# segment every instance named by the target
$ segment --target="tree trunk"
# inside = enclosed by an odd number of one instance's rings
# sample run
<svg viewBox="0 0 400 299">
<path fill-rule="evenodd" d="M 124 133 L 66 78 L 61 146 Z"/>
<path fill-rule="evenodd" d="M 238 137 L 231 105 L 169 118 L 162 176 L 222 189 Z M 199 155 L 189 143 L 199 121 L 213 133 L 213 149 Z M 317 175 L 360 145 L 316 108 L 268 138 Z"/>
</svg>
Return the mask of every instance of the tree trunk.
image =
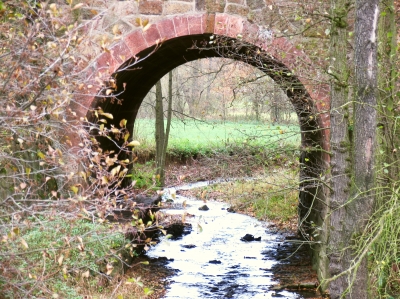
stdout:
<svg viewBox="0 0 400 299">
<path fill-rule="evenodd" d="M 156 92 L 155 115 L 155 130 L 156 152 L 156 174 L 160 181 L 163 170 L 162 172 L 162 164 L 164 144 L 165 137 L 164 126 L 163 102 L 161 81 L 156 82 Z"/>
<path fill-rule="evenodd" d="M 361 233 L 372 214 L 375 200 L 375 171 L 374 167 L 375 163 L 377 116 L 377 31 L 379 12 L 379 0 L 357 0 L 356 5 L 355 44 L 355 69 L 356 77 L 354 115 L 354 156 L 353 154 L 354 165 L 353 172 L 354 182 L 351 193 L 352 201 L 349 205 L 348 210 L 348 224 L 353 226 L 353 234 Z M 363 258 L 360 263 L 351 293 L 352 298 L 368 298 L 368 276 L 367 259 Z"/>
<path fill-rule="evenodd" d="M 172 71 L 169 72 L 168 91 L 168 99 L 167 118 L 167 122 L 166 127 L 164 132 L 164 122 L 163 99 L 162 94 L 161 81 L 158 81 L 156 85 L 156 174 L 158 178 L 160 186 L 165 186 L 165 174 L 166 156 L 169 138 L 170 129 L 172 116 L 172 82 L 173 84 L 172 75 Z"/>
<path fill-rule="evenodd" d="M 167 120 L 166 129 L 164 137 L 163 148 L 161 164 L 160 181 L 161 186 L 165 186 L 165 172 L 166 156 L 169 138 L 172 114 L 172 85 L 173 81 L 172 76 L 172 71 L 169 72 L 168 91 L 168 101 L 167 116 Z"/>
<path fill-rule="evenodd" d="M 331 30 L 330 51 L 331 60 L 328 72 L 331 76 L 331 111 L 330 115 L 331 121 L 331 186 L 332 190 L 330 198 L 331 213 L 330 218 L 329 249 L 329 271 L 332 278 L 347 269 L 347 262 L 342 259 L 343 250 L 347 246 L 346 239 L 349 233 L 343 221 L 346 211 L 344 206 L 349 196 L 350 141 L 348 132 L 349 122 L 349 69 L 346 56 L 347 50 L 347 15 L 348 7 L 346 7 L 347 0 L 332 1 L 332 10 L 331 14 L 332 18 Z M 347 277 L 342 276 L 330 283 L 330 293 L 332 299 L 339 298 L 347 288 Z"/>
<path fill-rule="evenodd" d="M 255 119 L 258 123 L 260 120 L 260 106 L 258 102 L 257 95 L 253 100 L 253 108 L 255 115 Z"/>
<path fill-rule="evenodd" d="M 378 41 L 379 39 L 378 52 L 379 61 L 378 68 L 378 82 L 379 98 L 378 103 L 380 112 L 378 117 L 379 119 L 379 148 L 382 153 L 378 160 L 380 164 L 384 167 L 387 173 L 383 173 L 384 179 L 384 185 L 389 188 L 392 182 L 398 181 L 400 169 L 398 164 L 399 158 L 397 151 L 393 149 L 399 148 L 399 139 L 398 135 L 399 125 L 395 120 L 398 115 L 395 108 L 396 102 L 396 81 L 397 77 L 396 72 L 396 51 L 397 43 L 396 24 L 395 20 L 396 14 L 393 0 L 382 0 L 380 3 L 380 9 L 381 11 L 378 30 Z"/>
<path fill-rule="evenodd" d="M 373 190 L 375 183 L 373 170 L 375 158 L 376 136 L 376 129 L 377 125 L 376 116 L 377 73 L 376 44 L 377 23 L 379 13 L 378 0 L 357 0 L 356 5 L 355 44 L 355 93 L 354 116 L 354 138 L 353 153 L 351 159 L 353 166 L 351 170 L 351 186 L 347 176 L 351 166 L 345 161 L 350 161 L 348 150 L 342 146 L 349 144 L 344 131 L 340 132 L 338 127 L 345 125 L 340 121 L 340 118 L 346 119 L 346 111 L 341 111 L 343 106 L 337 105 L 336 98 L 332 97 L 331 119 L 332 174 L 333 193 L 331 197 L 331 227 L 329 244 L 332 252 L 330 256 L 330 271 L 335 280 L 330 285 L 330 294 L 332 299 L 341 298 L 354 298 L 361 299 L 368 298 L 368 271 L 366 258 L 357 259 L 352 238 L 361 233 L 372 213 L 374 198 Z M 337 25 L 345 24 L 345 19 L 341 22 L 340 14 L 344 16 L 347 10 L 344 6 L 338 6 L 341 1 L 333 2 L 333 23 Z M 341 76 L 336 72 L 343 69 L 331 69 L 331 74 L 341 82 Z M 337 63 L 341 54 L 348 52 L 344 48 L 342 52 L 337 52 L 333 63 Z M 339 90 L 332 86 L 333 95 Z M 332 35 L 332 46 L 337 46 Z M 334 27 L 331 34 L 336 33 Z M 350 184 L 349 196 L 347 188 Z"/>
<path fill-rule="evenodd" d="M 331 13 L 332 21 L 330 34 L 331 38 L 330 43 L 330 54 L 331 60 L 328 72 L 331 76 L 331 108 L 330 117 L 331 125 L 330 140 L 332 156 L 331 157 L 331 181 L 330 208 L 331 206 L 329 241 L 329 274 L 334 277 L 348 268 L 349 261 L 343 255 L 348 239 L 351 235 L 351 228 L 343 221 L 346 217 L 346 210 L 344 206 L 349 198 L 350 168 L 351 144 L 349 136 L 349 119 L 350 115 L 349 104 L 349 71 L 348 62 L 346 56 L 347 52 L 348 18 L 348 0 L 333 0 L 331 4 Z M 332 299 L 340 298 L 348 287 L 347 277 L 341 276 L 329 284 L 330 294 Z"/>
</svg>

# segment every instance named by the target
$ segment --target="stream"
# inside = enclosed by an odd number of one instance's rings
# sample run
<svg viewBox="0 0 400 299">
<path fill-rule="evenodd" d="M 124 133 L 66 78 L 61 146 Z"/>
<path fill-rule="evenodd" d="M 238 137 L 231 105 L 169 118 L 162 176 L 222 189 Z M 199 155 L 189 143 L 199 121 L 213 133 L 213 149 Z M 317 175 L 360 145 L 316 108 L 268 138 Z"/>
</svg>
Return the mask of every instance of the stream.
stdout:
<svg viewBox="0 0 400 299">
<path fill-rule="evenodd" d="M 175 275 L 171 278 L 165 298 L 197 299 L 202 298 L 236 298 L 240 299 L 249 298 L 310 298 L 316 296 L 314 291 L 298 293 L 285 290 L 274 290 L 273 286 L 278 283 L 272 280 L 273 276 L 271 268 L 279 262 L 275 249 L 283 244 L 284 238 L 281 234 L 268 230 L 267 223 L 259 221 L 252 217 L 227 211 L 229 204 L 218 202 L 206 202 L 209 210 L 203 211 L 198 209 L 206 203 L 200 200 L 196 200 L 176 195 L 172 209 L 163 210 L 169 214 L 178 214 L 187 213 L 186 222 L 192 225 L 191 233 L 175 240 L 165 238 L 158 244 L 150 249 L 147 254 L 150 258 L 158 258 L 165 257 L 169 260 L 168 267 L 175 269 Z M 261 241 L 242 241 L 241 238 L 249 233 L 255 237 L 261 237 Z M 193 188 L 193 184 L 178 188 L 182 190 Z"/>
</svg>

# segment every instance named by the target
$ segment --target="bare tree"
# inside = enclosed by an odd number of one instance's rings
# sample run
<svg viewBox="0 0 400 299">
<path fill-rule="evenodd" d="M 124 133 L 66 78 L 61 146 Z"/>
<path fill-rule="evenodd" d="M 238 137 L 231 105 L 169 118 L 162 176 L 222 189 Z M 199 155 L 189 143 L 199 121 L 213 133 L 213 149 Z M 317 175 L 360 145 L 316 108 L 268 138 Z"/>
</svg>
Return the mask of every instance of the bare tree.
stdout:
<svg viewBox="0 0 400 299">
<path fill-rule="evenodd" d="M 156 97 L 155 112 L 156 116 L 155 123 L 155 130 L 156 152 L 156 174 L 159 178 L 160 185 L 164 187 L 165 181 L 165 174 L 166 156 L 170 131 L 172 114 L 172 102 L 173 98 L 172 93 L 172 82 L 173 84 L 172 75 L 172 71 L 170 71 L 168 75 L 168 98 L 167 117 L 167 121 L 166 128 L 164 128 L 164 114 L 163 101 L 161 81 L 158 81 L 156 85 Z"/>
</svg>

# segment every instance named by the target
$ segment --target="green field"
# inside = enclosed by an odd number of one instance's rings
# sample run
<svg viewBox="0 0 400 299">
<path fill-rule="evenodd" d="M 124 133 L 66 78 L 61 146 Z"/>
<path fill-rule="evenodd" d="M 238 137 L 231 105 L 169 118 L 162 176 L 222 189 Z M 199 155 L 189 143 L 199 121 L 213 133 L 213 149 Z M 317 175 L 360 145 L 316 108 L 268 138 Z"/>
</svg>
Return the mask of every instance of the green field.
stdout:
<svg viewBox="0 0 400 299">
<path fill-rule="evenodd" d="M 228 152 L 233 149 L 245 146 L 255 148 L 259 148 L 272 149 L 278 147 L 298 148 L 300 144 L 300 131 L 299 126 L 293 125 L 281 125 L 263 124 L 251 122 L 244 123 L 213 121 L 201 122 L 203 121 L 188 120 L 182 121 L 174 118 L 171 125 L 168 154 L 173 154 L 187 156 L 200 154 L 208 156 L 215 152 Z M 137 119 L 135 125 L 134 134 L 133 138 L 139 141 L 141 144 L 139 151 L 151 150 L 155 146 L 154 135 L 154 119 Z"/>
</svg>

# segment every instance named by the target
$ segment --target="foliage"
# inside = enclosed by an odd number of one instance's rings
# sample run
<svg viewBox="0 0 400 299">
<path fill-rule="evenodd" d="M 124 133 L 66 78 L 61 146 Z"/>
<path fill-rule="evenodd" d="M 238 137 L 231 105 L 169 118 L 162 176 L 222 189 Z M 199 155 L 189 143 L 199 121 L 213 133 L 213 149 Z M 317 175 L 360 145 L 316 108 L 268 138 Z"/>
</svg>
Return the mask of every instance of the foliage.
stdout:
<svg viewBox="0 0 400 299">
<path fill-rule="evenodd" d="M 98 109 L 92 110 L 93 117 L 86 122 L 87 128 L 82 127 L 84 116 L 78 114 L 82 104 L 79 100 L 81 96 L 91 96 L 90 88 L 101 90 L 109 100 L 116 99 L 112 92 L 113 81 L 109 79 L 110 74 L 104 73 L 91 82 L 81 72 L 87 61 L 80 55 L 88 38 L 85 31 L 92 20 L 79 21 L 79 11 L 83 4 L 75 1 L 59 1 L 51 3 L 28 0 L 0 1 L 0 60 L 0 76 L 1 80 L 0 99 L 2 109 L 0 113 L 1 128 L 0 133 L 0 233 L 2 240 L 0 251 L 1 266 L 0 270 L 1 294 L 14 298 L 27 298 L 61 296 L 68 298 L 78 298 L 80 285 L 76 283 L 79 278 L 89 285 L 96 285 L 96 274 L 109 272 L 116 261 L 121 259 L 119 252 L 128 250 L 122 232 L 110 232 L 106 217 L 120 201 L 126 202 L 135 195 L 131 184 L 121 192 L 120 190 L 132 161 L 127 158 L 138 142 L 131 139 L 124 120 L 118 120 L 117 126 L 110 125 L 113 115 Z M 98 140 L 112 137 L 122 139 L 116 151 L 103 151 Z M 106 258 L 105 269 L 101 270 L 95 262 Z M 134 227 L 136 231 L 142 232 L 142 227 Z M 76 220 L 87 217 L 90 221 Z"/>
<path fill-rule="evenodd" d="M 397 185 L 397 188 L 392 190 L 390 198 L 384 198 L 385 202 L 382 202 L 380 206 L 362 237 L 358 240 L 359 244 L 373 244 L 368 249 L 368 254 L 370 262 L 371 286 L 372 294 L 377 298 L 396 298 L 400 296 L 400 221 L 398 215 L 400 215 L 399 189 Z"/>
<path fill-rule="evenodd" d="M 151 189 L 153 186 L 156 190 L 157 189 L 159 188 L 157 177 L 155 174 L 155 163 L 153 162 L 147 162 L 143 164 L 136 164 L 132 171 L 131 177 L 132 179 L 135 183 L 135 187 L 139 189 Z"/>
</svg>

